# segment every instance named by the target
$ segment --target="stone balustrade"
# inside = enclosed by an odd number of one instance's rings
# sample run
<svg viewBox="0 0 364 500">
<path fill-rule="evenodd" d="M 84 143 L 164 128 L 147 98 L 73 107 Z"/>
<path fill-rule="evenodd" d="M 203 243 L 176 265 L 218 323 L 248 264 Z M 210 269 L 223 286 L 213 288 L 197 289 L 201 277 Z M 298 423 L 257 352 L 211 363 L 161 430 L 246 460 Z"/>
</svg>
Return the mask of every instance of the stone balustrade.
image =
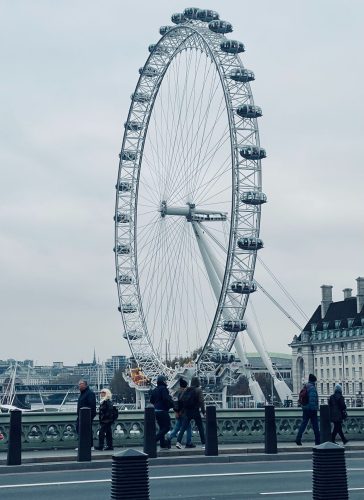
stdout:
<svg viewBox="0 0 364 500">
<path fill-rule="evenodd" d="M 76 413 L 61 412 L 57 413 L 29 413 L 22 414 L 22 446 L 24 450 L 31 449 L 73 449 L 77 447 L 78 436 L 75 429 Z M 219 444 L 244 444 L 258 442 L 264 443 L 264 409 L 232 409 L 230 410 L 217 410 L 218 430 Z M 119 412 L 119 416 L 113 427 L 114 446 L 120 447 L 143 446 L 144 418 L 144 412 L 137 410 Z M 301 419 L 302 411 L 297 408 L 277 408 L 275 413 L 278 443 L 290 442 L 294 441 Z M 364 408 L 352 408 L 348 410 L 349 417 L 344 423 L 344 432 L 349 440 L 364 440 Z M 0 431 L 4 436 L 4 440 L 0 441 L 0 451 L 7 450 L 10 414 L 0 414 Z M 97 416 L 93 423 L 93 435 L 96 440 L 98 428 Z M 313 433 L 309 426 L 308 431 L 309 435 L 306 439 L 313 440 Z M 199 440 L 197 429 L 193 429 L 194 436 Z"/>
</svg>

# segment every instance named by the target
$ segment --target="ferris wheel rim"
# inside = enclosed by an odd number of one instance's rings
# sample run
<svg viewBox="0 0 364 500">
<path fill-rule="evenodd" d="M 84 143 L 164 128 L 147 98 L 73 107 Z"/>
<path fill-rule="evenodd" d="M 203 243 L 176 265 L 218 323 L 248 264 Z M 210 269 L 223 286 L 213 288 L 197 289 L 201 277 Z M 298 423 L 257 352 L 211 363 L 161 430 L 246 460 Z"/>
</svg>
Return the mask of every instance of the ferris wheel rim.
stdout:
<svg viewBox="0 0 364 500">
<path fill-rule="evenodd" d="M 231 102 L 231 94 L 226 82 L 227 69 L 223 66 L 220 55 L 211 43 L 215 39 L 215 45 L 227 40 L 224 36 L 211 32 L 206 31 L 206 25 L 189 22 L 173 27 L 165 33 L 155 47 L 163 47 L 164 43 L 180 37 L 180 43 L 168 56 L 162 73 L 155 83 L 152 92 L 151 102 L 145 111 L 145 132 L 141 143 L 139 159 L 134 159 L 137 170 L 137 179 L 135 185 L 135 199 L 138 203 L 139 181 L 143 160 L 143 151 L 148 131 L 149 123 L 160 86 L 172 61 L 181 50 L 181 46 L 194 35 L 200 38 L 203 45 L 214 63 L 219 75 L 222 90 L 224 94 L 229 121 L 229 131 L 232 153 L 231 158 L 232 190 L 234 191 L 236 187 L 234 183 L 240 163 L 237 157 L 242 144 L 238 145 L 236 138 L 235 115 L 236 111 Z M 226 298 L 233 259 L 238 252 L 236 244 L 237 238 L 237 231 L 240 217 L 239 208 L 241 201 L 233 195 L 232 200 L 238 207 L 232 207 L 232 214 L 230 224 L 229 246 L 220 296 L 214 319 L 199 362 L 200 366 L 204 363 L 203 356 L 213 342 L 218 323 L 221 318 L 221 311 Z M 151 359 L 148 366 L 139 361 L 146 374 L 155 378 L 158 373 L 163 372 L 172 377 L 173 373 L 162 361 L 152 345 L 141 306 L 139 313 L 144 334 L 143 338 L 149 345 Z M 136 96 L 144 89 L 143 72 L 141 74 L 134 92 L 126 124 L 132 119 Z M 120 158 L 117 186 L 122 182 L 123 162 L 123 152 L 127 152 L 128 131 L 125 129 Z M 134 257 L 137 262 L 137 243 L 136 239 L 137 217 L 137 211 L 134 211 L 134 220 L 130 222 L 134 229 L 133 237 L 134 249 Z M 132 353 L 137 359 L 139 354 L 136 348 L 136 342 L 131 335 L 126 335 Z M 255 265 L 256 252 L 250 252 L 250 282 L 253 278 Z M 254 230 L 257 238 L 259 236 L 260 218 L 260 210 L 255 213 Z M 136 286 L 139 304 L 142 304 L 138 278 L 138 267 L 136 264 L 135 271 Z M 115 248 L 120 243 L 120 235 L 117 219 L 115 225 Z M 258 126 L 255 118 L 255 145 L 260 148 Z M 119 254 L 115 252 L 117 280 L 120 274 L 120 263 Z M 230 53 L 230 59 L 234 59 L 239 68 L 244 68 L 237 53 L 233 57 Z M 243 318 L 249 295 L 244 298 L 240 319 Z M 249 103 L 254 104 L 249 82 L 246 82 L 245 87 L 249 89 Z M 115 212 L 116 218 L 119 210 L 119 194 L 117 189 Z M 125 319 L 126 314 L 121 310 L 125 331 L 130 327 Z M 153 58 L 153 51 L 144 65 L 144 70 L 148 67 Z M 122 295 L 118 282 L 119 307 L 122 307 Z M 227 344 L 230 350 L 236 335 L 230 335 L 230 340 Z M 261 191 L 260 166 L 260 159 L 258 169 L 260 182 L 256 183 Z M 206 366 L 215 366 L 219 364 L 209 361 Z M 187 33 L 184 37 L 183 32 Z"/>
</svg>

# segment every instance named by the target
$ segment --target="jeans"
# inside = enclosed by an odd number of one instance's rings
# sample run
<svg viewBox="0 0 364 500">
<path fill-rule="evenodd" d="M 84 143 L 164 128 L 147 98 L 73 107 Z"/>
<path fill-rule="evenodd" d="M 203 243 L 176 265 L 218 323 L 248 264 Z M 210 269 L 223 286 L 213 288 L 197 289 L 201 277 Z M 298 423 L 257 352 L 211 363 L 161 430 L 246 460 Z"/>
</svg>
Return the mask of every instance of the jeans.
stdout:
<svg viewBox="0 0 364 500">
<path fill-rule="evenodd" d="M 171 425 L 171 423 L 170 416 L 168 411 L 158 410 L 155 411 L 156 420 L 158 424 L 159 428 L 159 432 L 156 435 L 156 442 L 160 441 L 160 445 L 163 449 L 164 448 L 168 447 L 168 443 L 166 441 L 165 436 L 170 429 Z"/>
<path fill-rule="evenodd" d="M 300 441 L 309 421 L 311 421 L 312 428 L 315 436 L 315 445 L 319 445 L 320 443 L 320 434 L 318 422 L 317 410 L 309 410 L 303 409 L 303 419 L 296 438 L 296 441 Z"/>
<path fill-rule="evenodd" d="M 180 430 L 182 426 L 182 416 L 176 418 L 175 424 L 173 429 L 169 434 L 168 439 L 171 440 L 175 437 L 176 437 Z M 192 442 L 192 433 L 191 424 L 189 424 L 186 430 L 186 444 L 191 444 Z"/>
<path fill-rule="evenodd" d="M 177 438 L 177 442 L 181 443 L 184 433 L 190 424 L 191 420 L 194 420 L 197 426 L 202 444 L 205 444 L 205 436 L 204 429 L 199 409 L 189 410 L 186 409 L 184 414 L 182 418 L 182 425 L 179 433 Z"/>
</svg>

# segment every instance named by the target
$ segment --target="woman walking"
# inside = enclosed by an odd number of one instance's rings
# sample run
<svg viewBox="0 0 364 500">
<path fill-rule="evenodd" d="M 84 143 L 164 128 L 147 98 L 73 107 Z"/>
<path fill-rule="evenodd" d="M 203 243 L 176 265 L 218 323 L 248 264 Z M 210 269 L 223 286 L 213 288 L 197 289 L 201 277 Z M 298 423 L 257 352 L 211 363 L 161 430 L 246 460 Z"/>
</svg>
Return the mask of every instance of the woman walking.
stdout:
<svg viewBox="0 0 364 500">
<path fill-rule="evenodd" d="M 330 419 L 334 425 L 332 433 L 332 442 L 335 443 L 335 438 L 338 433 L 342 441 L 345 445 L 348 441 L 345 437 L 342 428 L 342 423 L 346 415 L 346 406 L 345 401 L 342 394 L 342 388 L 340 384 L 336 384 L 334 394 L 331 395 L 329 399 Z"/>
<path fill-rule="evenodd" d="M 112 432 L 111 427 L 113 420 L 113 412 L 112 395 L 109 389 L 102 389 L 100 392 L 99 422 L 100 422 L 99 437 L 99 445 L 94 449 L 101 450 L 113 450 Z M 106 446 L 104 449 L 104 442 L 106 436 Z"/>
</svg>

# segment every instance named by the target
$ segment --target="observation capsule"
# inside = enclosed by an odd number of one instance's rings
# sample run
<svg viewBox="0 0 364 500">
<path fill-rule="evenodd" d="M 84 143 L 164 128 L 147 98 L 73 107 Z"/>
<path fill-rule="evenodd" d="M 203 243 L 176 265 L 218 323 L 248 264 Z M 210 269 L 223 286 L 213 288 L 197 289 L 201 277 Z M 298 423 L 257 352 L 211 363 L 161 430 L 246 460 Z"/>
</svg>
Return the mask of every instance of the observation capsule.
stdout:
<svg viewBox="0 0 364 500">
<path fill-rule="evenodd" d="M 249 160 L 258 160 L 262 159 L 266 157 L 266 150 L 257 146 L 244 146 L 240 151 L 240 155 L 246 159 Z"/>
<path fill-rule="evenodd" d="M 126 130 L 133 131 L 139 131 L 143 129 L 143 123 L 134 121 L 128 121 L 124 123 L 124 127 Z"/>
<path fill-rule="evenodd" d="M 119 255 L 128 254 L 130 254 L 131 250 L 130 245 L 126 244 L 119 244 L 112 250 L 115 252 Z"/>
<path fill-rule="evenodd" d="M 139 68 L 139 74 L 145 77 L 151 78 L 152 77 L 156 77 L 159 73 L 158 69 L 154 67 L 150 66 L 145 66 L 147 67 L 143 67 Z"/>
<path fill-rule="evenodd" d="M 248 69 L 242 68 L 234 68 L 229 74 L 229 76 L 232 80 L 245 83 L 255 80 L 255 77 L 254 72 Z"/>
<path fill-rule="evenodd" d="M 254 237 L 243 237 L 239 239 L 237 243 L 239 248 L 245 250 L 258 250 L 264 247 L 263 242 L 260 238 Z"/>
<path fill-rule="evenodd" d="M 176 25 L 184 23 L 186 20 L 186 18 L 183 13 L 174 13 L 171 17 L 171 21 Z"/>
<path fill-rule="evenodd" d="M 125 303 L 120 307 L 119 305 L 118 309 L 120 313 L 122 310 L 122 312 L 127 314 L 130 313 L 135 313 L 137 310 L 137 306 L 132 303 Z"/>
<path fill-rule="evenodd" d="M 175 27 L 173 26 L 161 26 L 159 32 L 162 36 L 169 32 L 170 31 Z"/>
<path fill-rule="evenodd" d="M 188 8 L 185 8 L 183 14 L 186 19 L 191 19 L 195 20 L 197 19 L 197 15 L 200 9 L 196 7 L 192 7 Z"/>
<path fill-rule="evenodd" d="M 205 22 L 210 22 L 214 20 L 218 20 L 219 18 L 219 14 L 215 11 L 207 9 L 198 9 L 197 13 L 196 15 L 198 20 Z"/>
<path fill-rule="evenodd" d="M 115 222 L 120 223 L 129 223 L 130 221 L 130 217 L 128 213 L 122 212 L 117 212 L 117 213 L 113 218 Z"/>
<path fill-rule="evenodd" d="M 248 192 L 243 192 L 241 196 L 241 201 L 246 204 L 251 205 L 259 205 L 263 204 L 267 202 L 267 197 L 263 192 L 259 191 L 246 191 Z"/>
<path fill-rule="evenodd" d="M 243 320 L 227 320 L 223 322 L 223 326 L 222 327 L 225 331 L 230 332 L 238 332 L 246 330 L 247 325 L 246 324 Z"/>
<path fill-rule="evenodd" d="M 217 363 L 226 364 L 231 363 L 235 361 L 235 355 L 231 353 L 228 351 L 224 351 L 214 350 L 216 351 L 211 351 L 209 352 L 209 356 L 212 362 Z"/>
<path fill-rule="evenodd" d="M 119 276 L 115 278 L 115 282 L 121 284 L 121 285 L 125 285 L 132 284 L 133 283 L 133 279 L 130 275 L 124 274 L 120 274 Z"/>
<path fill-rule="evenodd" d="M 132 187 L 132 184 L 126 180 L 121 179 L 119 182 L 119 184 L 115 185 L 115 187 L 118 191 L 123 192 L 130 192 Z"/>
<path fill-rule="evenodd" d="M 236 281 L 231 284 L 231 288 L 232 292 L 240 294 L 249 294 L 254 292 L 257 290 L 257 286 L 255 282 L 243 281 Z"/>
<path fill-rule="evenodd" d="M 245 118 L 257 118 L 262 116 L 262 109 L 258 106 L 249 104 L 245 104 L 241 106 L 239 106 L 236 110 L 236 112 L 240 117 Z"/>
<path fill-rule="evenodd" d="M 220 44 L 220 49 L 224 52 L 232 54 L 235 54 L 240 53 L 245 51 L 245 48 L 243 43 L 235 40 L 226 40 Z"/>
<path fill-rule="evenodd" d="M 137 330 L 131 330 L 131 331 L 123 333 L 123 337 L 124 339 L 133 341 L 141 339 L 143 337 L 143 333 Z"/>
<path fill-rule="evenodd" d="M 164 54 L 168 53 L 168 49 L 162 45 L 160 44 L 150 44 L 148 48 L 149 52 L 152 53 L 154 52 L 156 54 Z"/>
<path fill-rule="evenodd" d="M 120 158 L 124 161 L 135 161 L 137 157 L 137 151 L 125 150 L 123 150 L 120 154 Z"/>
<path fill-rule="evenodd" d="M 210 30 L 216 33 L 220 33 L 223 34 L 229 33 L 233 31 L 232 24 L 229 22 L 221 20 L 214 20 L 209 23 L 208 26 Z"/>
<path fill-rule="evenodd" d="M 149 102 L 151 98 L 149 94 L 137 92 L 131 95 L 131 99 L 135 101 L 135 102 L 144 103 Z"/>
</svg>

